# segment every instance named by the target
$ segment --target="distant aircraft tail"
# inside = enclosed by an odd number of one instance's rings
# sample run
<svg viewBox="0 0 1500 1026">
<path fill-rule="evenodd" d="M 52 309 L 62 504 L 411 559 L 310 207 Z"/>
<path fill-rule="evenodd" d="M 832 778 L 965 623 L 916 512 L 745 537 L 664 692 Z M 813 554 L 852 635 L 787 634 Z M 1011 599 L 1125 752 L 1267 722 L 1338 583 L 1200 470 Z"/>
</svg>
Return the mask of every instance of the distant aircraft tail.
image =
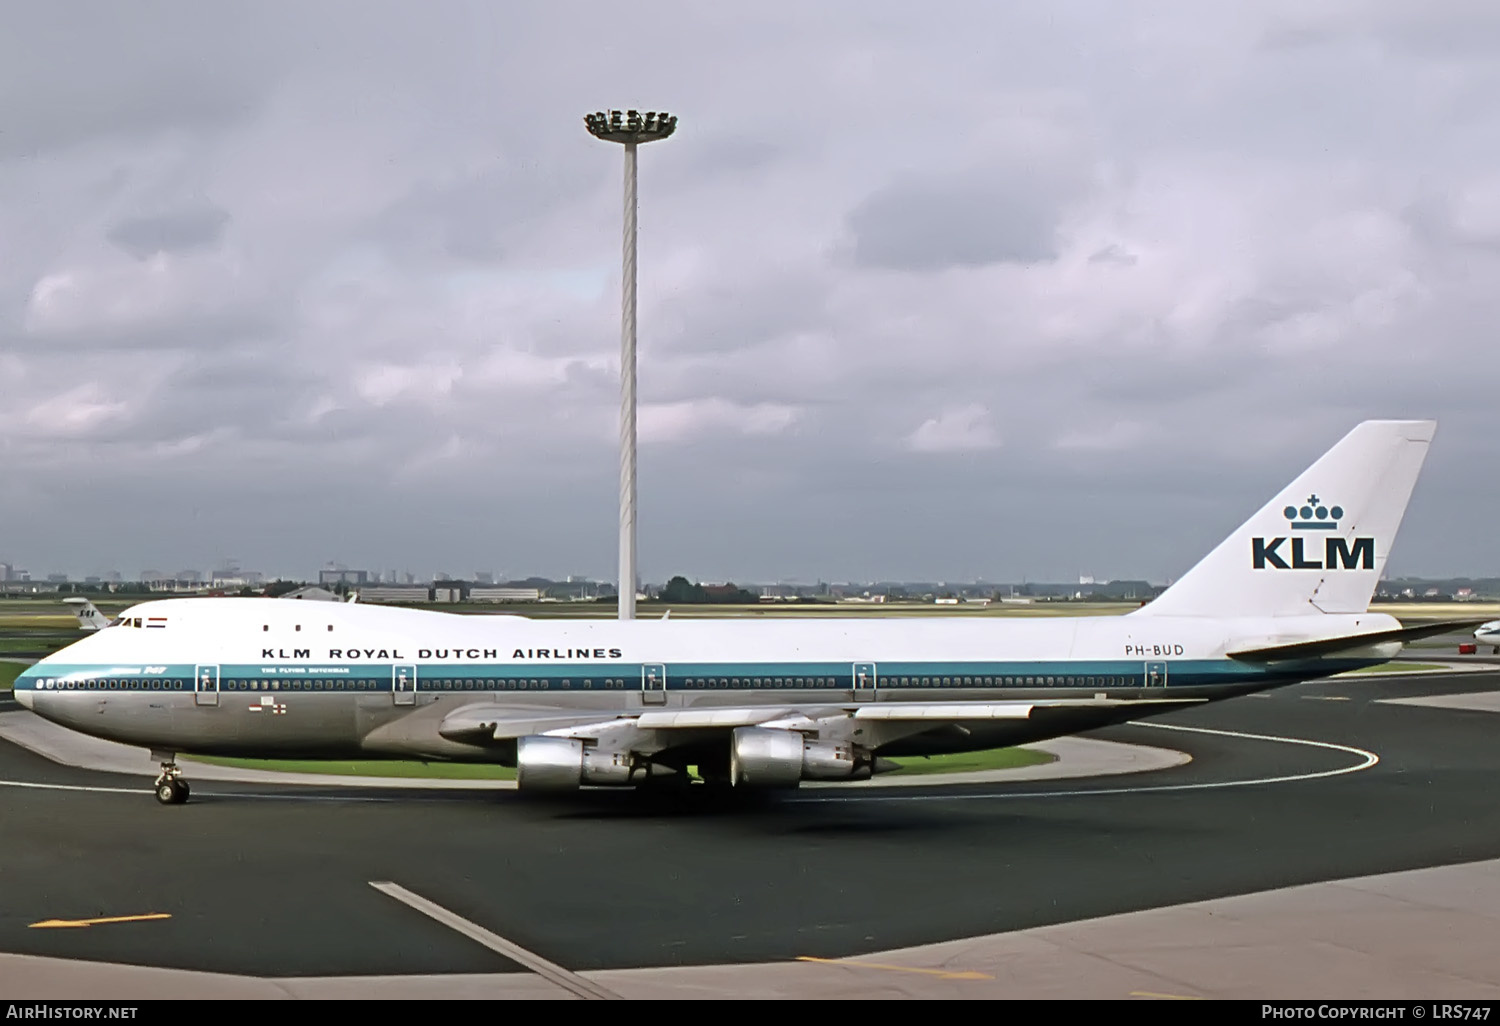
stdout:
<svg viewBox="0 0 1500 1026">
<path fill-rule="evenodd" d="M 1435 421 L 1368 421 L 1361 423 L 1153 602 L 1129 614 L 1136 616 L 1277 616 L 1317 613 L 1353 613 L 1367 611 L 1436 428 Z"/>
<path fill-rule="evenodd" d="M 63 601 L 72 607 L 75 615 L 79 621 L 80 629 L 86 631 L 96 631 L 108 625 L 108 620 L 87 598 L 75 597 L 66 597 Z"/>
</svg>

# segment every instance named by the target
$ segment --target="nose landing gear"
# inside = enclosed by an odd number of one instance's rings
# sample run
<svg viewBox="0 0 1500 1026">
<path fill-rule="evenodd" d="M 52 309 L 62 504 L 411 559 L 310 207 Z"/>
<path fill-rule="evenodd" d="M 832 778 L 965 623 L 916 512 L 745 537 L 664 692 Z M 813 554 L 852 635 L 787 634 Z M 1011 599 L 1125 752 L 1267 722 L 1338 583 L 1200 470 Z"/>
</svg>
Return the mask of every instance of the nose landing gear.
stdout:
<svg viewBox="0 0 1500 1026">
<path fill-rule="evenodd" d="M 190 795 L 190 788 L 186 780 L 182 779 L 181 772 L 175 761 L 175 753 L 152 752 L 152 757 L 160 761 L 161 773 L 156 779 L 154 785 L 156 799 L 162 804 L 166 805 L 186 803 Z"/>
</svg>

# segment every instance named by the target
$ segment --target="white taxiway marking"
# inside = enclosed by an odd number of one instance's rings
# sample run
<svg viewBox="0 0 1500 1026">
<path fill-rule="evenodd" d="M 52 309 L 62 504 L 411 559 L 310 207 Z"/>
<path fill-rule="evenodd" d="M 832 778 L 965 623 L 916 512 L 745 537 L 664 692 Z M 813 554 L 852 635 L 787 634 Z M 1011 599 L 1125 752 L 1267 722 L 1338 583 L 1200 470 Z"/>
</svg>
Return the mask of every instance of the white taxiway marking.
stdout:
<svg viewBox="0 0 1500 1026">
<path fill-rule="evenodd" d="M 1358 772 L 1375 766 L 1380 760 L 1375 753 L 1355 747 L 1305 739 L 1158 723 L 1137 723 L 1129 725 L 1322 748 L 1358 756 L 1360 763 L 1329 770 L 1301 774 L 1186 784 L 1092 789 L 1066 791 L 966 793 L 935 795 L 881 795 L 877 794 L 845 795 L 788 799 L 796 803 L 868 801 L 872 802 L 982 800 L 1133 794 L 1156 792 L 1204 790 L 1310 780 Z"/>
<path fill-rule="evenodd" d="M 524 966 L 540 976 L 581 998 L 598 1000 L 621 999 L 619 995 L 531 952 L 394 883 L 388 882 L 370 882 L 371 886 L 490 949 Z"/>
<path fill-rule="evenodd" d="M 89 792 L 98 793 L 117 793 L 139 795 L 147 792 L 142 788 L 122 788 L 91 786 L 50 784 L 42 783 L 0 780 L 0 786 L 43 790 Z"/>
</svg>

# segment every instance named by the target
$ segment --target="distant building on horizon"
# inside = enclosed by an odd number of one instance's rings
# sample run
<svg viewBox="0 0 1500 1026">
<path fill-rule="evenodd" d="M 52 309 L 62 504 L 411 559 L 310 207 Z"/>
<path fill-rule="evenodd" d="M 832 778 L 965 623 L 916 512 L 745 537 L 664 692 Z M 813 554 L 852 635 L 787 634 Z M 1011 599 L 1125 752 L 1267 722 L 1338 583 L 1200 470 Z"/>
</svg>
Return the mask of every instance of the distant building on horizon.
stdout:
<svg viewBox="0 0 1500 1026">
<path fill-rule="evenodd" d="M 542 597 L 541 589 L 534 587 L 474 587 L 469 590 L 469 600 L 479 602 L 536 602 Z"/>
<path fill-rule="evenodd" d="M 432 601 L 430 588 L 424 586 L 402 585 L 384 585 L 361 589 L 358 601 L 368 603 L 427 603 Z"/>
<path fill-rule="evenodd" d="M 341 568 L 325 569 L 319 572 L 317 585 L 324 586 L 344 584 L 361 586 L 370 583 L 370 575 L 368 571 L 362 570 L 350 570 Z"/>
</svg>

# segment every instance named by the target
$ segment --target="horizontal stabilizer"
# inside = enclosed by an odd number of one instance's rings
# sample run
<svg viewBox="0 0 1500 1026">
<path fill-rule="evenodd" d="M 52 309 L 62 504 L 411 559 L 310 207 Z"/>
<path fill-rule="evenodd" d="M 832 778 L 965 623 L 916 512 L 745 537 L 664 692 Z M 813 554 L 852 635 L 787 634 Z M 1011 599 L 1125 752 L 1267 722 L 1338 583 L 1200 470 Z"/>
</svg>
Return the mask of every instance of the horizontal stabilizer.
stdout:
<svg viewBox="0 0 1500 1026">
<path fill-rule="evenodd" d="M 1483 622 L 1479 620 L 1435 622 L 1414 627 L 1278 645 L 1226 653 L 1231 658 L 1254 663 L 1317 658 L 1381 644 L 1404 644 L 1410 641 L 1474 627 Z"/>
</svg>

